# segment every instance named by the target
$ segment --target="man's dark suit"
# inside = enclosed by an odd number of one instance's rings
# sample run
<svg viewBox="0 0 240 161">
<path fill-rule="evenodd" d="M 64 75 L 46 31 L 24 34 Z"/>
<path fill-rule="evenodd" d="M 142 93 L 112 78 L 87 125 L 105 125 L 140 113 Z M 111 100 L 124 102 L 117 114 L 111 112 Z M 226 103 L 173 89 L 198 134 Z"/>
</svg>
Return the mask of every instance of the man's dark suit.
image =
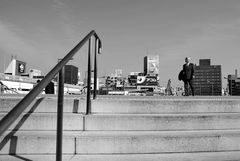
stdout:
<svg viewBox="0 0 240 161">
<path fill-rule="evenodd" d="M 184 78 L 183 82 L 184 80 L 185 95 L 189 95 L 188 85 L 188 83 L 191 89 L 193 97 L 194 95 L 193 81 L 192 78 L 193 80 L 194 70 L 194 64 L 190 63 L 188 65 L 186 64 L 183 65 Z"/>
</svg>

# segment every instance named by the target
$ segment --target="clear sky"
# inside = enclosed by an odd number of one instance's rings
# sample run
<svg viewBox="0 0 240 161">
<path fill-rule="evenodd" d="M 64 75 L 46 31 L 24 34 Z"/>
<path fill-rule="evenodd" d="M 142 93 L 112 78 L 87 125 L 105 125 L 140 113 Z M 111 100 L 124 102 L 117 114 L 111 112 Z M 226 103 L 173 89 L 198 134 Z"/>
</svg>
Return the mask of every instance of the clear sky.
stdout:
<svg viewBox="0 0 240 161">
<path fill-rule="evenodd" d="M 235 69 L 240 69 L 240 0 L 0 0 L 0 71 L 3 72 L 3 68 L 8 64 L 12 55 L 16 55 L 19 60 L 26 61 L 28 68 L 33 68 L 42 70 L 45 75 L 56 63 L 58 58 L 65 56 L 87 33 L 94 29 L 102 39 L 103 44 L 102 55 L 99 55 L 99 76 L 103 75 L 113 73 L 115 69 L 123 69 L 123 73 L 126 77 L 131 71 L 143 72 L 143 57 L 149 54 L 158 54 L 160 58 L 160 84 L 166 87 L 168 78 L 171 78 L 173 86 L 182 86 L 184 83 L 177 81 L 177 76 L 184 62 L 185 57 L 189 56 L 194 64 L 198 64 L 199 59 L 203 59 L 210 58 L 213 65 L 222 65 L 222 75 L 233 74 Z M 87 44 L 73 60 L 72 64 L 77 65 L 82 72 L 82 77 L 86 71 L 87 51 Z M 223 80 L 224 86 L 227 80 Z"/>
</svg>

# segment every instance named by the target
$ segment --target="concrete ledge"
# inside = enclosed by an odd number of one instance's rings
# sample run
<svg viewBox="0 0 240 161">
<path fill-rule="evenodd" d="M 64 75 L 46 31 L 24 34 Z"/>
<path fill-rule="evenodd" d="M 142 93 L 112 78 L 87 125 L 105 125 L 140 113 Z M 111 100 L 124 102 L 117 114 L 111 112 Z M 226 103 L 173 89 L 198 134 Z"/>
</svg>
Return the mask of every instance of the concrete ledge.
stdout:
<svg viewBox="0 0 240 161">
<path fill-rule="evenodd" d="M 182 97 L 175 99 L 163 99 L 159 98 L 159 99 L 149 97 L 147 98 L 143 97 L 142 99 L 128 97 L 123 99 L 122 100 L 120 96 L 118 99 L 113 97 L 112 99 L 108 98 L 102 99 L 101 98 L 92 101 L 92 113 L 131 113 L 140 114 L 173 113 L 199 113 L 222 112 L 240 112 L 240 99 L 232 99 L 228 98 L 216 99 L 210 99 L 196 98 L 186 99 Z"/>
<path fill-rule="evenodd" d="M 85 124 L 86 122 L 85 129 L 88 130 L 106 130 L 104 131 L 111 130 L 145 130 L 156 131 L 163 130 L 161 131 L 168 130 L 191 130 L 214 129 L 240 129 L 240 114 L 236 113 L 201 113 L 197 114 L 105 114 L 85 115 Z"/>
</svg>

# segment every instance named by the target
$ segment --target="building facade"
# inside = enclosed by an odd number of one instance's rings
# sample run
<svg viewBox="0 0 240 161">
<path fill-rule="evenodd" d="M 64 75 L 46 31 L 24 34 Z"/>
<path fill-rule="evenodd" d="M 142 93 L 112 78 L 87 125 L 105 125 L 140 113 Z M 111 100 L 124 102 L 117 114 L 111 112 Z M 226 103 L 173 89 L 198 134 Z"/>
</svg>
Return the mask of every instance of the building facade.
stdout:
<svg viewBox="0 0 240 161">
<path fill-rule="evenodd" d="M 78 84 L 78 67 L 71 65 L 65 65 L 65 79 L 64 83 L 70 84 L 74 84 L 74 85 Z"/>
<path fill-rule="evenodd" d="M 194 83 L 195 95 L 202 95 L 209 96 L 214 95 L 212 96 L 222 95 L 222 78 L 221 65 L 211 65 L 211 60 L 209 59 L 200 59 L 199 62 L 199 66 L 195 66 Z"/>
<path fill-rule="evenodd" d="M 240 96 L 240 78 L 238 77 L 237 70 L 235 70 L 235 75 L 228 75 L 228 83 L 229 95 L 238 96 Z"/>
<path fill-rule="evenodd" d="M 145 56 L 144 59 L 144 73 L 145 75 L 158 76 L 159 74 L 159 55 L 147 55 L 149 56 Z"/>
</svg>

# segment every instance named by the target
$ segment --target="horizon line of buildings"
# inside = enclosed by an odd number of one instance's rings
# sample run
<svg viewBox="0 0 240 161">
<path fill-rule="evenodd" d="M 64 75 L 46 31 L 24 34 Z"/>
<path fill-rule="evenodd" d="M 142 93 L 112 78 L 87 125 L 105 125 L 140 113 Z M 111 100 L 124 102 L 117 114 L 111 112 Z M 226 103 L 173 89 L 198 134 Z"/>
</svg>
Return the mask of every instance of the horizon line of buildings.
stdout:
<svg viewBox="0 0 240 161">
<path fill-rule="evenodd" d="M 159 62 L 159 55 L 148 55 L 143 58 L 143 72 L 132 72 L 126 77 L 128 78 L 123 78 L 122 69 L 115 69 L 115 75 L 107 76 L 103 77 L 106 79 L 101 82 L 99 77 L 98 80 L 97 90 L 105 89 L 106 86 L 108 91 L 109 89 L 116 90 L 122 90 L 127 89 L 140 90 L 144 90 L 152 92 L 159 90 Z M 199 59 L 199 65 L 195 65 L 195 76 L 194 81 L 195 95 L 211 95 L 215 96 L 223 94 L 222 87 L 222 72 L 221 65 L 211 65 L 211 59 Z M 16 60 L 16 58 L 12 58 L 12 61 L 8 67 L 5 72 L 6 74 L 23 76 L 27 76 L 31 78 L 36 77 L 41 77 L 41 70 L 31 69 L 30 68 L 29 73 L 26 73 L 26 63 L 22 61 Z M 80 82 L 80 71 L 77 66 L 70 65 L 66 65 L 65 70 L 65 83 L 70 84 L 79 85 L 84 83 Z M 240 95 L 240 79 L 238 76 L 237 70 L 235 70 L 235 75 L 229 74 L 227 78 L 228 84 L 227 91 L 229 95 Z M 168 83 L 166 90 L 171 90 L 171 79 Z M 86 72 L 85 75 L 84 81 L 86 78 Z"/>
<path fill-rule="evenodd" d="M 222 70 L 221 65 L 212 65 L 211 63 L 211 59 L 199 59 L 199 65 L 194 64 L 195 70 L 194 77 L 195 75 L 194 81 L 195 95 L 211 96 L 228 95 L 240 95 L 240 77 L 238 77 L 238 73 L 236 68 L 235 72 L 235 75 L 229 74 L 227 78 L 225 78 L 228 82 L 227 88 L 224 92 L 222 85 Z M 129 85 L 131 86 L 135 86 L 139 90 L 143 89 L 147 89 L 150 91 L 154 91 L 159 85 L 158 80 L 159 82 L 159 56 L 157 55 L 149 55 L 144 57 L 144 67 L 143 72 L 131 72 L 129 76 L 128 74 Z M 145 79 L 153 77 L 156 78 L 155 79 L 154 83 L 147 83 Z M 170 90 L 167 88 L 171 88 L 171 81 L 169 78 L 168 84 L 165 90 Z M 121 73 L 118 68 L 117 73 Z M 116 78 L 119 74 L 115 74 Z"/>
</svg>

